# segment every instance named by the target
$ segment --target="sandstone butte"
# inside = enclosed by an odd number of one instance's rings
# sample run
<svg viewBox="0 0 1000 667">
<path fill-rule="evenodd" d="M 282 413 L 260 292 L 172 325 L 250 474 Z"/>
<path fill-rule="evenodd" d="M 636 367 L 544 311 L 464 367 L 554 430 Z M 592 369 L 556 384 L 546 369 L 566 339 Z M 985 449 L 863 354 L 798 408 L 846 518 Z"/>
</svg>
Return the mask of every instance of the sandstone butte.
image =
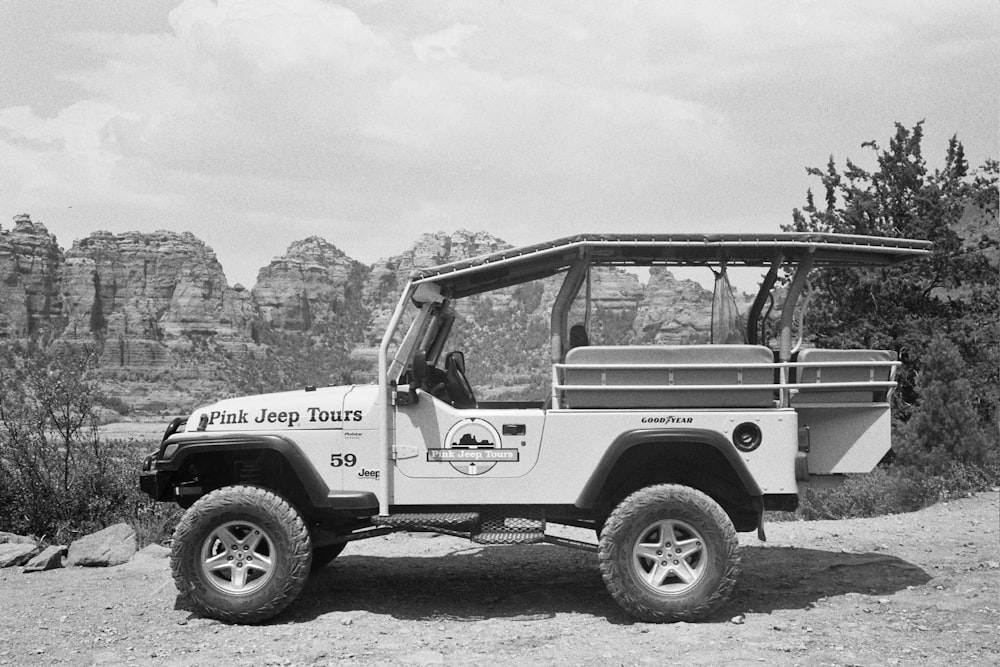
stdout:
<svg viewBox="0 0 1000 667">
<path fill-rule="evenodd" d="M 316 236 L 297 241 L 260 271 L 253 289 L 229 284 L 213 249 L 189 232 L 160 231 L 149 233 L 96 231 L 64 251 L 44 225 L 24 214 L 14 216 L 13 227 L 0 225 L 0 339 L 22 339 L 42 329 L 57 327 L 59 339 L 69 344 L 93 345 L 100 350 L 100 365 L 110 393 L 127 396 L 141 412 L 150 387 L 168 378 L 176 382 L 174 400 L 160 392 L 148 407 L 170 412 L 192 386 L 207 382 L 218 369 L 202 357 L 190 364 L 191 350 L 213 350 L 218 354 L 260 354 L 262 334 L 268 331 L 313 332 L 353 313 L 357 323 L 349 342 L 359 360 L 369 360 L 407 276 L 413 269 L 455 261 L 510 247 L 503 241 L 485 232 L 424 233 L 409 250 L 366 266 L 323 239 Z M 668 270 L 653 268 L 645 285 L 635 274 L 605 269 L 592 276 L 593 307 L 613 314 L 642 341 L 668 343 L 708 340 L 712 294 L 696 282 L 676 279 Z M 533 304 L 519 303 L 512 289 L 489 295 L 493 308 L 521 307 L 544 322 L 558 284 L 543 280 Z M 459 315 L 471 318 L 477 302 L 459 303 Z M 741 312 L 747 309 L 750 297 L 741 294 Z"/>
</svg>

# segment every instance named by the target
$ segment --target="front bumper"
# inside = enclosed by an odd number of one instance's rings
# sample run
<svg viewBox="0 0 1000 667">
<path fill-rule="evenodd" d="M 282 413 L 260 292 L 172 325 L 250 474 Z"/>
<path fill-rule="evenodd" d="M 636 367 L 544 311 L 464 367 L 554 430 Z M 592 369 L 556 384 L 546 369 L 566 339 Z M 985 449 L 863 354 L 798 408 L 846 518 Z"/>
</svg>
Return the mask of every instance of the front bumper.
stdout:
<svg viewBox="0 0 1000 667">
<path fill-rule="evenodd" d="M 142 465 L 139 480 L 139 489 L 157 501 L 170 500 L 174 499 L 174 494 L 170 489 L 170 480 L 173 471 L 163 471 L 157 470 L 157 463 L 164 454 L 168 438 L 179 431 L 186 421 L 185 418 L 178 417 L 171 421 L 162 438 L 159 448 L 147 456 Z"/>
<path fill-rule="evenodd" d="M 171 500 L 173 495 L 170 491 L 170 474 L 166 471 L 158 471 L 154 469 L 147 469 L 144 464 L 144 470 L 140 473 L 139 482 L 139 489 L 156 501 Z"/>
</svg>

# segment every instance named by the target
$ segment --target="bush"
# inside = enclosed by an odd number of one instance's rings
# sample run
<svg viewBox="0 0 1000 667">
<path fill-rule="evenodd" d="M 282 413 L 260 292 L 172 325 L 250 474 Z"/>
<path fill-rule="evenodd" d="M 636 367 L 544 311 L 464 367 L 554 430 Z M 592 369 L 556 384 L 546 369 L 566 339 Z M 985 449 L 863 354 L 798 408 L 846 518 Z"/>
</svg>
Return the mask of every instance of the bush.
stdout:
<svg viewBox="0 0 1000 667">
<path fill-rule="evenodd" d="M 918 399 L 910 420 L 900 429 L 898 441 L 894 449 L 897 462 L 931 475 L 951 476 L 956 463 L 991 467 L 1000 463 L 996 433 L 982 423 L 971 399 L 975 394 L 968 367 L 957 346 L 946 336 L 939 334 L 932 339 L 925 357 L 925 367 L 917 374 L 916 387 Z"/>
<path fill-rule="evenodd" d="M 65 544 L 80 536 L 118 522 L 128 522 L 138 527 L 140 544 L 158 540 L 172 516 L 170 510 L 157 507 L 137 489 L 140 462 L 152 445 L 100 439 L 96 407 L 105 403 L 93 375 L 95 355 L 89 350 L 53 346 L 41 338 L 24 343 L 4 343 L 0 348 L 0 530 L 39 536 L 49 542 Z"/>
<path fill-rule="evenodd" d="M 97 398 L 97 403 L 101 406 L 114 411 L 123 416 L 129 415 L 131 411 L 131 406 L 118 396 L 101 396 Z"/>
<path fill-rule="evenodd" d="M 880 467 L 868 474 L 851 476 L 840 486 L 826 489 L 806 489 L 800 493 L 800 506 L 794 517 L 805 520 L 859 518 L 919 510 L 942 500 L 966 496 L 976 492 L 988 490 L 1000 483 L 1000 467 L 953 462 L 935 474 L 928 473 L 915 466 Z"/>
</svg>

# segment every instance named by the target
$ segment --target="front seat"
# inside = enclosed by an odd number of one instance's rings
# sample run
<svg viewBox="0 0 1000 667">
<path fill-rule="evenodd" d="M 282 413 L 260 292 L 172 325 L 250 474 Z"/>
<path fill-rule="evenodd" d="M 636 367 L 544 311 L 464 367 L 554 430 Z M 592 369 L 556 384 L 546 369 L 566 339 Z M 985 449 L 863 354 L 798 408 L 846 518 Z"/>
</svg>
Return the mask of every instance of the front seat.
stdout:
<svg viewBox="0 0 1000 667">
<path fill-rule="evenodd" d="M 452 351 L 445 357 L 445 381 L 452 406 L 460 409 L 473 408 L 477 407 L 477 402 L 472 389 L 465 374 L 464 352 L 459 351 Z"/>
</svg>

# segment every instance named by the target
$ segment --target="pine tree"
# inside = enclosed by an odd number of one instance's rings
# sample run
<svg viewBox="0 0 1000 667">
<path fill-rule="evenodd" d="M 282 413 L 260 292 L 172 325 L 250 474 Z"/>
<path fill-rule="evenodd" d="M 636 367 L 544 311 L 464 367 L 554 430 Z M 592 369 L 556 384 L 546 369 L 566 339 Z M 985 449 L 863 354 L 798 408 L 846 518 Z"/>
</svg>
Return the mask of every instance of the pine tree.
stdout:
<svg viewBox="0 0 1000 667">
<path fill-rule="evenodd" d="M 953 461 L 983 465 L 996 456 L 996 447 L 991 447 L 973 404 L 967 399 L 973 393 L 973 383 L 970 379 L 967 366 L 957 346 L 944 335 L 938 334 L 931 339 L 930 348 L 916 382 L 917 402 L 913 416 L 900 431 L 895 447 L 896 461 L 901 464 L 915 466 L 923 472 L 932 474 L 945 472 Z"/>
</svg>

